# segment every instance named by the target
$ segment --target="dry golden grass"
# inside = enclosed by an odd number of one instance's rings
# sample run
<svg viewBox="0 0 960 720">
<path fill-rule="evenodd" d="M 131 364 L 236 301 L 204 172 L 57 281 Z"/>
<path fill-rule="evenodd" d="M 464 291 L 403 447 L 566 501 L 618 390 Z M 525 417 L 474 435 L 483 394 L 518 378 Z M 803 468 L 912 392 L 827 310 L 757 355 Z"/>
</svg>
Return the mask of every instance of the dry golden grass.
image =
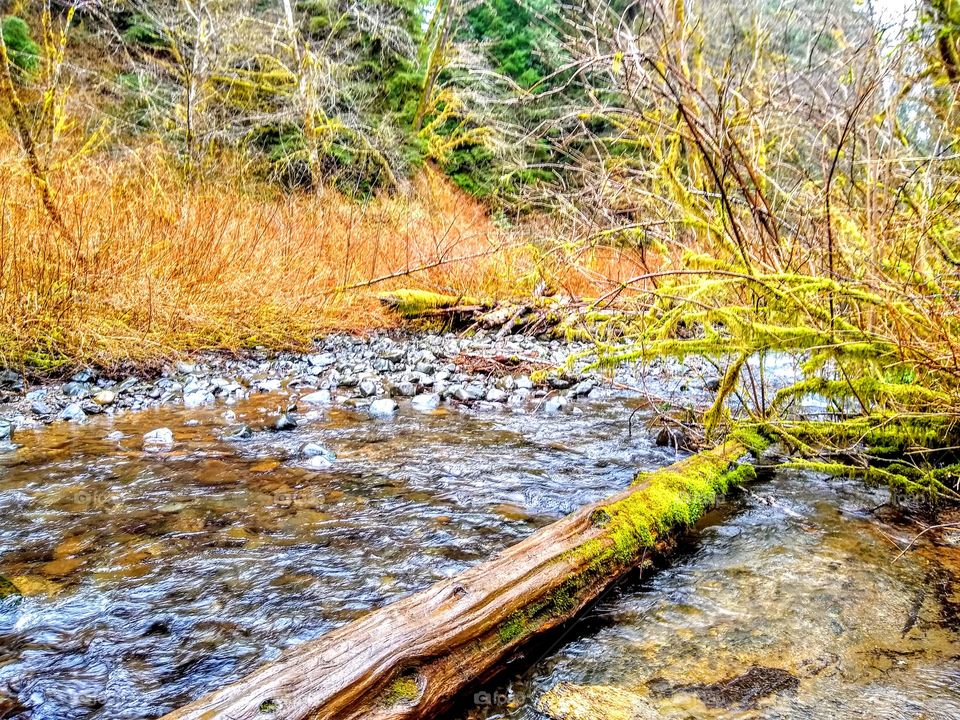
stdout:
<svg viewBox="0 0 960 720">
<path fill-rule="evenodd" d="M 560 245 L 526 240 L 520 232 L 499 230 L 486 207 L 453 188 L 441 175 L 428 169 L 415 182 L 408 196 L 381 197 L 362 204 L 332 191 L 288 196 L 263 183 L 209 182 L 187 187 L 161 156 L 146 150 L 126 162 L 95 157 L 54 177 L 56 197 L 66 224 L 66 234 L 57 230 L 39 204 L 13 148 L 0 151 L 0 363 L 44 368 L 55 362 L 111 364 L 149 361 L 181 350 L 301 347 L 319 334 L 334 329 L 359 330 L 386 326 L 396 321 L 375 300 L 374 293 L 403 285 L 470 296 L 501 297 L 529 292 L 543 274 L 566 293 L 592 294 L 599 278 L 631 275 L 637 264 L 616 252 L 579 253 L 576 270 Z M 526 227 L 527 236 L 548 232 Z"/>
</svg>

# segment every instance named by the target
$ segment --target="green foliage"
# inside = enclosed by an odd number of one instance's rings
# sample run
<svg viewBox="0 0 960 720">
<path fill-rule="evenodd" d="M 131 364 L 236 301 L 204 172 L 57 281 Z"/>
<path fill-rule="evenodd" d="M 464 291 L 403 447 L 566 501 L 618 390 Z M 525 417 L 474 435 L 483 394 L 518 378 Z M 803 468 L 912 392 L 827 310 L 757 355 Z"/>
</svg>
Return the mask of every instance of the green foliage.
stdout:
<svg viewBox="0 0 960 720">
<path fill-rule="evenodd" d="M 32 38 L 29 26 L 25 20 L 16 16 L 4 16 L 0 22 L 0 29 L 11 62 L 21 73 L 29 74 L 38 68 L 40 57 L 40 48 Z"/>
</svg>

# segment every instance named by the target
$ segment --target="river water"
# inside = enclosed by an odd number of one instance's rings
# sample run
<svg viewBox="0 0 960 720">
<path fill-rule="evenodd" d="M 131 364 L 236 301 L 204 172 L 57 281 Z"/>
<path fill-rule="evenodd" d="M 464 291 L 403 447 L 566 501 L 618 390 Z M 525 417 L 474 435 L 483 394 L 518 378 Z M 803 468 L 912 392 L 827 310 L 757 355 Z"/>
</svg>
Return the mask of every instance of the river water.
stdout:
<svg viewBox="0 0 960 720">
<path fill-rule="evenodd" d="M 0 455 L 0 593 L 11 582 L 23 595 L 0 600 L 0 699 L 0 717 L 42 720 L 154 718 L 273 659 L 283 650 L 480 561 L 577 507 L 627 486 L 636 469 L 652 469 L 675 459 L 641 433 L 628 437 L 627 423 L 634 402 L 623 397 L 581 406 L 583 413 L 548 416 L 526 409 L 417 411 L 403 404 L 397 417 L 380 421 L 344 408 L 313 413 L 292 433 L 264 431 L 283 396 L 268 393 L 230 407 L 166 408 L 17 433 L 18 449 Z M 897 562 L 889 534 L 905 540 L 910 530 L 882 522 L 866 510 L 883 502 L 883 494 L 807 476 L 784 474 L 756 488 L 699 531 L 696 544 L 651 578 L 621 586 L 539 662 L 529 662 L 491 690 L 492 703 L 468 707 L 454 716 L 538 718 L 538 698 L 560 681 L 612 685 L 640 694 L 670 717 L 823 716 L 960 718 L 960 690 L 953 573 L 957 550 L 924 543 Z M 754 666 L 784 670 L 798 681 L 746 707 L 710 707 L 690 686 L 732 678 Z M 170 452 L 148 453 L 142 450 L 142 433 L 162 426 L 172 429 L 177 442 Z M 299 451 L 306 442 L 321 443 L 338 454 L 331 468 L 321 468 Z M 225 426 L 249 423 L 254 437 L 235 442 L 220 438 Z"/>
</svg>

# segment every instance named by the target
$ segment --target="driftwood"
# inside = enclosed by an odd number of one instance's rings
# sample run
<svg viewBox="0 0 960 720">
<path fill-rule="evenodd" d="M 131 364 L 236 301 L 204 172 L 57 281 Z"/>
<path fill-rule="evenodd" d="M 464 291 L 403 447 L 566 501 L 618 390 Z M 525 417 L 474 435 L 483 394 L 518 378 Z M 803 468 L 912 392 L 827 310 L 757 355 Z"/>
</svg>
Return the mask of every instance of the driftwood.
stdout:
<svg viewBox="0 0 960 720">
<path fill-rule="evenodd" d="M 605 501 L 587 506 L 544 528 L 490 560 L 459 575 L 371 613 L 312 642 L 290 649 L 281 659 L 166 716 L 164 720 L 270 720 L 407 720 L 430 718 L 449 706 L 460 692 L 496 673 L 526 642 L 572 618 L 626 572 L 640 564 L 665 545 L 671 531 L 694 521 L 731 485 L 753 477 L 753 466 L 738 463 L 747 452 L 741 443 L 730 440 L 724 445 L 638 478 L 631 487 Z"/>
</svg>

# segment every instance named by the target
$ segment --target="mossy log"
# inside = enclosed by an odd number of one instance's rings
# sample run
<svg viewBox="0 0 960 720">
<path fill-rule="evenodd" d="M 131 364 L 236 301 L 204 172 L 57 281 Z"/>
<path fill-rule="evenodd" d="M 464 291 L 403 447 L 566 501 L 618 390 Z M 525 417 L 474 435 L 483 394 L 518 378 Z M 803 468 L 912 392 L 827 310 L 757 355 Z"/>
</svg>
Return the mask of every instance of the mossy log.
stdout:
<svg viewBox="0 0 960 720">
<path fill-rule="evenodd" d="M 743 443 L 733 440 L 655 472 L 641 474 L 630 488 L 606 500 L 585 507 L 544 528 L 485 563 L 369 614 L 313 641 L 293 648 L 277 661 L 166 716 L 164 720 L 232 720 L 282 718 L 286 720 L 406 720 L 430 718 L 448 706 L 460 692 L 494 674 L 524 643 L 572 618 L 626 572 L 644 562 L 674 531 L 692 523 L 732 485 L 753 478 L 753 466 L 740 462 L 747 452 Z"/>
</svg>

